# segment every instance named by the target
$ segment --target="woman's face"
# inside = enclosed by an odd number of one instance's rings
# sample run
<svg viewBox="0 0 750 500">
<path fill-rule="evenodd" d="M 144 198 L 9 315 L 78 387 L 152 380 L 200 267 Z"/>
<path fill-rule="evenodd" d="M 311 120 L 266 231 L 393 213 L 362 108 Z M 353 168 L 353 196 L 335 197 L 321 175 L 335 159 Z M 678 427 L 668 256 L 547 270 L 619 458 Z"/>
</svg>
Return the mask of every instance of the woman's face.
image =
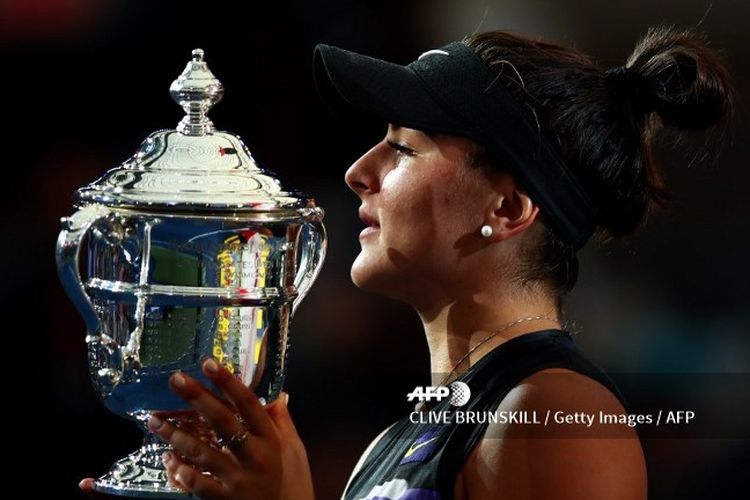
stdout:
<svg viewBox="0 0 750 500">
<path fill-rule="evenodd" d="M 472 140 L 448 135 L 427 134 L 417 130 L 389 125 L 386 136 L 353 164 L 345 174 L 345 182 L 361 199 L 360 216 L 367 227 L 360 234 L 361 251 L 352 265 L 351 278 L 358 287 L 410 302 L 414 293 L 422 293 L 430 286 L 444 287 L 459 283 L 473 252 L 485 244 L 479 232 L 486 212 L 496 195 L 482 170 L 468 167 L 465 163 L 475 144 Z"/>
</svg>

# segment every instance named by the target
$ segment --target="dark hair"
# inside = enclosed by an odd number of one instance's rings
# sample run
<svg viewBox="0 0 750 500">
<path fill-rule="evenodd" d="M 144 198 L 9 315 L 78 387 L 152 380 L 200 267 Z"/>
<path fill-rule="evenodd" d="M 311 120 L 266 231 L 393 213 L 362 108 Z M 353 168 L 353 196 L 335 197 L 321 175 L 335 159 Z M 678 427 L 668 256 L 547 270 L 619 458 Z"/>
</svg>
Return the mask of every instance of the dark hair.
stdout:
<svg viewBox="0 0 750 500">
<path fill-rule="evenodd" d="M 687 131 L 720 130 L 722 140 L 733 116 L 735 90 L 720 55 L 710 49 L 704 35 L 694 30 L 664 26 L 651 28 L 638 42 L 624 67 L 606 72 L 587 55 L 574 48 L 534 39 L 504 31 L 493 31 L 470 35 L 463 40 L 496 72 L 501 81 L 529 113 L 529 117 L 553 145 L 594 202 L 598 212 L 598 234 L 603 239 L 631 234 L 640 226 L 653 205 L 664 206 L 669 197 L 651 150 L 653 140 L 664 127 L 677 129 L 675 144 L 681 144 Z M 563 296 L 576 284 L 578 264 L 575 250 L 543 224 L 538 238 L 525 253 L 517 274 L 522 282 L 544 284 L 561 303 Z M 481 145 L 469 161 L 475 166 L 492 169 L 504 168 L 490 161 Z M 713 138 L 707 135 L 705 145 L 711 144 Z"/>
</svg>

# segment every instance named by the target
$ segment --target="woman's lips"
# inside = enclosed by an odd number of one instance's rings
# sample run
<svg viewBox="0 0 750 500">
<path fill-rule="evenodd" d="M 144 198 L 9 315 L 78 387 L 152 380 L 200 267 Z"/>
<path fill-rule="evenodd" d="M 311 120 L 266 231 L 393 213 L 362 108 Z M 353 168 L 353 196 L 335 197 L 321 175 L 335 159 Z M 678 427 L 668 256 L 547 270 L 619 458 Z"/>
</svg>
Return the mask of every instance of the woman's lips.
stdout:
<svg viewBox="0 0 750 500">
<path fill-rule="evenodd" d="M 365 206 L 361 206 L 359 209 L 359 216 L 363 223 L 365 223 L 368 227 L 361 231 L 360 236 L 359 234 L 360 239 L 367 236 L 379 231 L 379 223 L 377 219 L 373 216 L 369 214 Z"/>
<path fill-rule="evenodd" d="M 360 232 L 359 237 L 360 239 L 366 237 L 379 231 L 379 227 L 377 226 L 368 226 Z"/>
<path fill-rule="evenodd" d="M 360 218 L 362 222 L 368 226 L 379 226 L 379 222 L 374 216 L 370 215 L 364 207 L 360 207 L 358 212 Z"/>
</svg>

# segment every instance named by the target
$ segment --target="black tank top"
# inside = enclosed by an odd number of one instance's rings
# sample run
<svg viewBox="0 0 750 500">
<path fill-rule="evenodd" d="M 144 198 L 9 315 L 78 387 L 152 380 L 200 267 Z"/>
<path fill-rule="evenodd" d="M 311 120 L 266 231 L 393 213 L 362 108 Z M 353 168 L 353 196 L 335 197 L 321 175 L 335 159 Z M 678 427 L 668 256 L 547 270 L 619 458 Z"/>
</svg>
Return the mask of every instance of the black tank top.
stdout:
<svg viewBox="0 0 750 500">
<path fill-rule="evenodd" d="M 344 500 L 448 500 L 454 498 L 454 484 L 460 470 L 473 449 L 482 437 L 488 425 L 487 420 L 481 423 L 445 422 L 431 423 L 419 420 L 415 414 L 409 414 L 396 422 L 380 439 L 366 458 L 361 468 L 353 478 L 343 496 Z M 469 402 L 459 408 L 453 406 L 447 398 L 432 406 L 431 413 L 460 411 L 466 413 L 478 413 L 494 412 L 508 392 L 530 375 L 547 368 L 564 368 L 587 375 L 610 389 L 627 410 L 627 405 L 623 396 L 613 381 L 578 349 L 569 333 L 561 330 L 543 330 L 514 337 L 489 352 L 457 379 L 467 384 L 471 392 Z"/>
</svg>

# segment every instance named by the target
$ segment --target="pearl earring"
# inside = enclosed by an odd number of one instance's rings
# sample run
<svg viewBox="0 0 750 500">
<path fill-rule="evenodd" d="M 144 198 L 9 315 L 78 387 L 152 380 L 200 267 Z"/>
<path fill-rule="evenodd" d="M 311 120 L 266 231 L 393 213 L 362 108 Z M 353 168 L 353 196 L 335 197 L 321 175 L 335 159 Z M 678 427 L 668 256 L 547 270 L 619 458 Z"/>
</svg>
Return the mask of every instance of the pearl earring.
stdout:
<svg viewBox="0 0 750 500">
<path fill-rule="evenodd" d="M 492 227 L 489 225 L 483 225 L 480 231 L 483 237 L 489 237 L 492 235 L 493 231 Z"/>
</svg>

